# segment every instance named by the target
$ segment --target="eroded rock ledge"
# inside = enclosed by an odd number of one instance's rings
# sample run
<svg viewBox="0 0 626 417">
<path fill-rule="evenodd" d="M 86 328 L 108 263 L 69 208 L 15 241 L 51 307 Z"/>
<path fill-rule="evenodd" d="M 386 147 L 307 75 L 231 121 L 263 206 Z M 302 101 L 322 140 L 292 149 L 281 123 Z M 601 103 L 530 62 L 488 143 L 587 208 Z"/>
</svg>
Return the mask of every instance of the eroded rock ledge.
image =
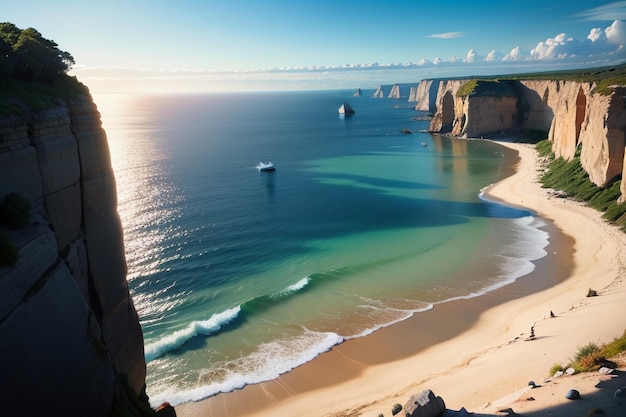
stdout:
<svg viewBox="0 0 626 417">
<path fill-rule="evenodd" d="M 122 229 L 117 210 L 116 186 L 106 138 L 97 109 L 89 95 L 69 101 L 58 100 L 58 105 L 45 111 L 0 118 L 0 198 L 15 191 L 32 203 L 30 224 L 25 229 L 15 230 L 0 225 L 0 229 L 19 249 L 19 260 L 15 265 L 0 268 L 0 368 L 3 378 L 3 411 L 8 415 L 74 415 L 107 416 L 114 401 L 132 412 L 131 401 L 139 400 L 146 404 L 145 391 L 146 370 L 141 327 L 126 283 L 126 265 Z"/>
<path fill-rule="evenodd" d="M 558 80 L 485 80 L 456 79 L 452 80 L 423 80 L 419 85 L 416 93 L 417 101 L 416 110 L 430 111 L 434 114 L 430 126 L 430 131 L 466 138 L 478 138 L 518 130 L 538 130 L 547 132 L 547 138 L 552 141 L 555 154 L 567 160 L 574 158 L 579 146 L 582 165 L 589 175 L 591 181 L 599 187 L 604 187 L 623 177 L 626 167 L 624 158 L 626 143 L 626 86 L 620 85 L 610 86 L 608 94 L 595 93 L 596 83 Z M 620 202 L 625 202 L 626 182 L 622 182 Z"/>
</svg>

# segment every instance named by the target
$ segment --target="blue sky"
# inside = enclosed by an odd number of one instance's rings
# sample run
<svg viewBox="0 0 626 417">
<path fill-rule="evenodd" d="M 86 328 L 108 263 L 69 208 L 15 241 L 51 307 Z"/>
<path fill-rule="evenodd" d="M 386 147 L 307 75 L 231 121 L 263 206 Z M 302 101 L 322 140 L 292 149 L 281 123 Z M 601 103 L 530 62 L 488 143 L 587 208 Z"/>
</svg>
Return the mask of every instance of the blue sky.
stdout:
<svg viewBox="0 0 626 417">
<path fill-rule="evenodd" d="M 22 28 L 33 27 L 74 56 L 76 64 L 72 72 L 95 93 L 112 92 L 257 90 L 290 90 L 340 88 L 373 88 L 381 84 L 416 82 L 424 78 L 482 74 L 497 74 L 610 65 L 626 62 L 626 1 L 496 0 L 467 1 L 455 0 L 426 1 L 392 0 L 275 0 L 126 0 L 0 0 L 0 20 L 11 22 Z"/>
</svg>

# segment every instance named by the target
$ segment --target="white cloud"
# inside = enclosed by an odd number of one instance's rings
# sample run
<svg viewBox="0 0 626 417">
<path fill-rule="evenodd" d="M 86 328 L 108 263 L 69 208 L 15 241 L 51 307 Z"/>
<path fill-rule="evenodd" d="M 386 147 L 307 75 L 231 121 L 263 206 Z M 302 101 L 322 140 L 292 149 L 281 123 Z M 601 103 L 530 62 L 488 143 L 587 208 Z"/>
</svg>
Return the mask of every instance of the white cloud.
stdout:
<svg viewBox="0 0 626 417">
<path fill-rule="evenodd" d="M 477 61 L 481 60 L 481 57 L 476 53 L 474 49 L 470 49 L 467 54 L 465 59 L 463 61 L 467 63 L 473 63 Z"/>
<path fill-rule="evenodd" d="M 422 76 L 426 78 L 434 76 L 456 76 L 465 74 L 469 71 L 496 74 L 529 70 L 547 70 L 559 68 L 581 68 L 604 65 L 612 65 L 626 62 L 626 22 L 621 20 L 614 20 L 609 26 L 592 28 L 586 38 L 579 40 L 562 33 L 539 42 L 531 51 L 523 50 L 520 46 L 514 47 L 507 55 L 492 49 L 486 56 L 479 55 L 475 49 L 470 49 L 464 58 L 452 57 L 448 59 L 437 57 L 432 59 L 424 58 L 414 62 L 389 64 L 376 62 L 364 63 L 353 63 L 331 66 L 289 67 L 279 67 L 242 71 L 221 71 L 181 70 L 163 71 L 146 68 L 88 68 L 78 64 L 73 67 L 73 74 L 86 82 L 90 88 L 106 89 L 109 82 L 116 82 L 131 90 L 139 89 L 141 83 L 153 82 L 191 91 L 199 84 L 208 91 L 222 88 L 221 83 L 232 85 L 245 91 L 252 84 L 271 89 L 280 82 L 293 89 L 316 86 L 322 88 L 337 87 L 358 81 L 366 86 L 370 79 L 377 84 L 384 83 L 383 79 L 390 83 Z M 448 38 L 463 36 L 462 32 L 451 32 L 430 37 Z"/>
<path fill-rule="evenodd" d="M 588 39 L 592 41 L 593 43 L 602 37 L 602 32 L 601 28 L 592 28 L 587 38 Z"/>
<path fill-rule="evenodd" d="M 521 61 L 526 59 L 527 57 L 519 46 L 513 48 L 509 54 L 505 55 L 502 59 L 502 61 Z"/>
<path fill-rule="evenodd" d="M 626 1 L 620 1 L 604 5 L 587 10 L 578 14 L 583 20 L 594 21 L 611 21 L 616 20 L 626 19 Z"/>
<path fill-rule="evenodd" d="M 499 61 L 503 59 L 503 54 L 495 50 L 493 50 L 489 52 L 485 58 L 484 61 L 489 62 L 494 62 Z"/>
<path fill-rule="evenodd" d="M 626 25 L 623 21 L 615 20 L 611 25 L 605 29 L 606 39 L 607 37 L 608 42 L 615 44 L 622 45 L 626 45 Z"/>
<path fill-rule="evenodd" d="M 535 48 L 530 53 L 530 58 L 538 60 L 572 59 L 576 58 L 595 57 L 605 54 L 616 54 L 623 50 L 622 46 L 626 45 L 626 23 L 616 19 L 610 26 L 603 30 L 600 28 L 592 28 L 586 38 L 581 41 L 571 37 L 567 37 L 563 32 L 553 38 L 549 38 L 544 41 L 539 42 Z"/>
<path fill-rule="evenodd" d="M 448 39 L 457 38 L 465 36 L 464 32 L 445 32 L 447 33 L 434 34 L 426 36 L 427 37 L 443 39 Z"/>
</svg>

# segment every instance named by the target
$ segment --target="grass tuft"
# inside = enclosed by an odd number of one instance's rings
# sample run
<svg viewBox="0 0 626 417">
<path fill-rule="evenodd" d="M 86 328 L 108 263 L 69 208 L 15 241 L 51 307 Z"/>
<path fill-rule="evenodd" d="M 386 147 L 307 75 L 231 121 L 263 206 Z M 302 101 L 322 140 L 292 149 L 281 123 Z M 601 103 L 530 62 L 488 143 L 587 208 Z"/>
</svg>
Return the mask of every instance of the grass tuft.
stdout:
<svg viewBox="0 0 626 417">
<path fill-rule="evenodd" d="M 578 348 L 574 358 L 565 368 L 559 364 L 554 364 L 550 369 L 550 376 L 552 376 L 557 372 L 572 367 L 577 373 L 593 371 L 599 369 L 608 358 L 612 358 L 626 351 L 626 329 L 622 336 L 613 340 L 612 342 L 599 346 L 592 342 Z"/>
</svg>

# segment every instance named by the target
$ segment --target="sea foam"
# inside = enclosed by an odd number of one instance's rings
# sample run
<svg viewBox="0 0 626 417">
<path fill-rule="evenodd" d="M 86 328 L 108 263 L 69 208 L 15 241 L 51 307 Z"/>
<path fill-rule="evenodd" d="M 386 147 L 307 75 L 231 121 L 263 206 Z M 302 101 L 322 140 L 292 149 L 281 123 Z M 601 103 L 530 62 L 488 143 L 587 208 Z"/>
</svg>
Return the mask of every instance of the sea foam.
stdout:
<svg viewBox="0 0 626 417">
<path fill-rule="evenodd" d="M 220 330 L 223 325 L 227 324 L 237 317 L 241 309 L 239 306 L 214 314 L 208 320 L 195 321 L 191 322 L 188 326 L 169 335 L 163 337 L 145 346 L 145 356 L 146 362 L 150 362 L 168 352 L 179 348 L 192 338 L 201 335 L 209 335 Z"/>
<path fill-rule="evenodd" d="M 284 339 L 262 344 L 251 354 L 225 364 L 221 380 L 202 386 L 186 390 L 176 390 L 169 388 L 150 395 L 151 404 L 155 406 L 165 401 L 173 405 L 177 405 L 185 402 L 196 401 L 221 393 L 230 392 L 248 385 L 273 380 L 301 365 L 312 360 L 320 354 L 329 350 L 334 346 L 343 342 L 343 338 L 334 332 L 315 332 L 304 328 L 304 333 L 294 338 Z"/>
</svg>

